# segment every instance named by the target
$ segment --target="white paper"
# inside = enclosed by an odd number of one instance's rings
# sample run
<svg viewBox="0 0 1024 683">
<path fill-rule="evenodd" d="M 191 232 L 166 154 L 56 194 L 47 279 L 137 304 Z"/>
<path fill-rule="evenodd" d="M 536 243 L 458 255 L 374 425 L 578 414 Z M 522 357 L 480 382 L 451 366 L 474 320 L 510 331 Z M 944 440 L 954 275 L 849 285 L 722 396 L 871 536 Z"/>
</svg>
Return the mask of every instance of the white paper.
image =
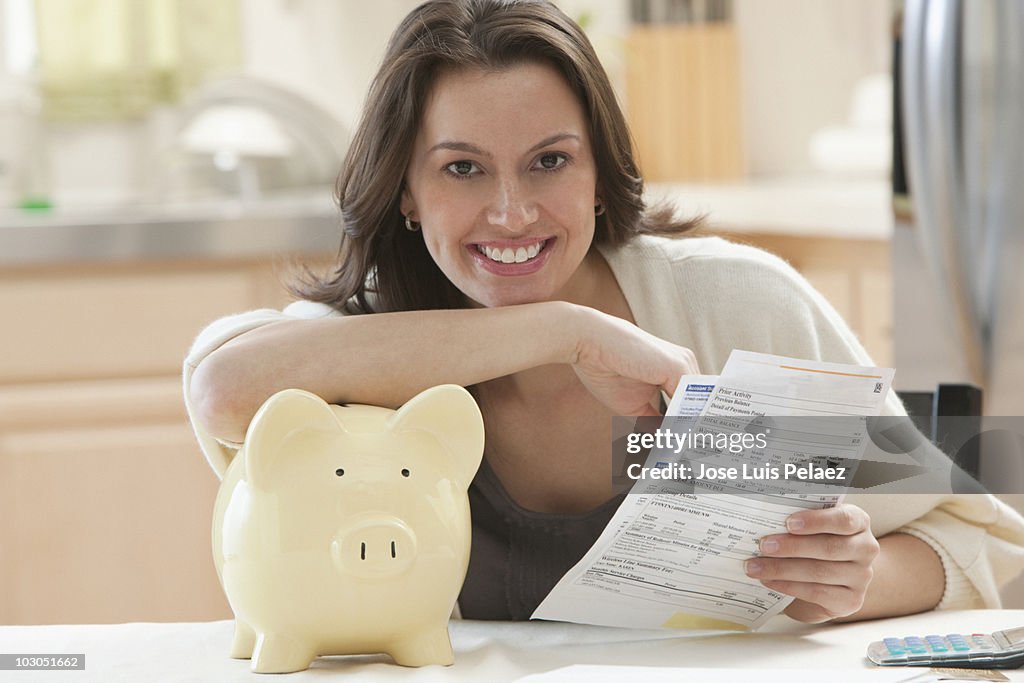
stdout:
<svg viewBox="0 0 1024 683">
<path fill-rule="evenodd" d="M 686 493 L 688 482 L 654 479 L 639 480 L 589 552 L 560 580 L 531 618 L 636 628 L 757 628 L 784 609 L 791 599 L 744 575 L 743 561 L 755 555 L 759 537 L 785 531 L 785 518 L 798 510 L 836 505 L 842 491 L 821 493 L 753 477 L 745 481 L 734 478 L 702 478 Z M 893 370 L 801 360 L 734 350 L 702 409 L 698 430 L 710 430 L 762 416 L 878 415 L 892 382 Z M 812 429 L 794 436 L 789 429 L 783 440 L 733 456 L 720 452 L 708 453 L 705 461 L 699 449 L 676 453 L 671 450 L 652 451 L 646 466 L 666 466 L 683 455 L 695 473 L 700 463 L 754 467 L 793 460 L 795 446 L 798 455 L 858 458 L 867 439 L 864 421 L 844 420 L 832 434 Z M 708 383 L 706 377 L 681 382 L 662 426 L 676 424 L 680 414 L 692 414 L 696 394 L 687 385 Z"/>
</svg>

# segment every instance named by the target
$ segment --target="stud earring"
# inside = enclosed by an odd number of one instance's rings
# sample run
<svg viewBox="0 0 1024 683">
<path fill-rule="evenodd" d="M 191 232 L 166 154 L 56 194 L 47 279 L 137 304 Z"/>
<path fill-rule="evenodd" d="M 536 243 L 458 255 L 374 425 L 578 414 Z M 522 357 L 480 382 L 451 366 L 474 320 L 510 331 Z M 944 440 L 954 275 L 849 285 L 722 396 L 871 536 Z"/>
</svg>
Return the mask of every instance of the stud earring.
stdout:
<svg viewBox="0 0 1024 683">
<path fill-rule="evenodd" d="M 412 232 L 420 231 L 420 224 L 414 222 L 407 216 L 405 216 L 405 225 L 406 229 Z"/>
<path fill-rule="evenodd" d="M 602 201 L 598 200 L 598 201 L 594 208 L 595 212 L 595 216 L 600 216 L 604 214 L 606 210 L 606 208 Z"/>
</svg>

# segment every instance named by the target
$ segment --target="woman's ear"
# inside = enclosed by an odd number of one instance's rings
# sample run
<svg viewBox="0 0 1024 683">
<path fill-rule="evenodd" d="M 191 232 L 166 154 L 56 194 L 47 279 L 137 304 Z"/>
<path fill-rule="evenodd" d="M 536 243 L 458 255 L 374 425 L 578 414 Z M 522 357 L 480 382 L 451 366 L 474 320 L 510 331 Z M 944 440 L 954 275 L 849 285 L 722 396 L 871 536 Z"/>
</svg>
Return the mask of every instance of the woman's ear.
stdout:
<svg viewBox="0 0 1024 683">
<path fill-rule="evenodd" d="M 410 220 L 414 221 L 418 220 L 416 214 L 416 204 L 408 188 L 407 183 L 403 183 L 403 186 L 400 199 L 400 212 Z"/>
</svg>

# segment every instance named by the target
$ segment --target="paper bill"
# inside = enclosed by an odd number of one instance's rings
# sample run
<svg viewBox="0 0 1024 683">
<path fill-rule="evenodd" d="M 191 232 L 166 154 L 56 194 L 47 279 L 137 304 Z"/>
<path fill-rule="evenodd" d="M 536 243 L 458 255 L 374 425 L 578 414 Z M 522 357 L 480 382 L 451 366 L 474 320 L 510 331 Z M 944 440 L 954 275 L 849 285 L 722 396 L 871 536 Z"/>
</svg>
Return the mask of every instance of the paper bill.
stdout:
<svg viewBox="0 0 1024 683">
<path fill-rule="evenodd" d="M 856 459 L 863 450 L 866 429 L 862 421 L 846 419 L 834 429 L 789 430 L 765 440 L 763 448 L 754 447 L 735 454 L 717 447 L 652 450 L 646 466 L 688 468 L 687 480 L 640 479 L 592 548 L 559 582 L 534 613 L 533 618 L 638 628 L 712 628 L 755 629 L 784 609 L 791 599 L 744 575 L 743 561 L 755 555 L 760 536 L 785 531 L 785 519 L 796 510 L 836 505 L 843 491 L 815 492 L 756 477 L 725 476 L 733 469 L 781 466 L 797 458 L 805 466 L 831 458 Z M 708 377 L 685 378 L 669 406 L 664 427 L 692 417 L 695 405 L 703 400 L 697 431 L 722 438 L 764 417 L 849 415 L 865 417 L 880 414 L 894 371 L 887 369 L 808 361 L 735 350 L 710 392 Z M 722 471 L 723 477 L 696 476 L 710 472 Z"/>
</svg>

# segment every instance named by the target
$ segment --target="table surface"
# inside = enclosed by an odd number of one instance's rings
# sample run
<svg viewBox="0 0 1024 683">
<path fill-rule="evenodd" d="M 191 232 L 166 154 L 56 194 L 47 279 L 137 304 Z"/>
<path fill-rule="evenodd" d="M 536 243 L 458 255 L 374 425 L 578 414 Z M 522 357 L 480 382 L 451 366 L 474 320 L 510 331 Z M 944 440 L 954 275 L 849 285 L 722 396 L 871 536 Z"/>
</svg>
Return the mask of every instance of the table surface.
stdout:
<svg viewBox="0 0 1024 683">
<path fill-rule="evenodd" d="M 1024 610 L 979 610 L 926 613 L 902 618 L 841 625 L 808 626 L 779 617 L 757 633 L 635 631 L 548 622 L 502 622 L 452 621 L 449 627 L 457 659 L 452 667 L 430 666 L 416 669 L 394 666 L 386 656 L 327 657 L 316 660 L 310 669 L 278 680 L 301 681 L 343 675 L 345 681 L 482 681 L 500 683 L 536 673 L 531 682 L 636 680 L 636 672 L 613 667 L 658 667 L 643 674 L 643 680 L 733 681 L 742 679 L 762 681 L 827 679 L 829 683 L 849 681 L 903 681 L 922 672 L 915 669 L 888 669 L 871 666 L 863 657 L 868 642 L 884 637 L 957 632 L 986 632 L 1024 625 Z M 233 630 L 230 620 L 204 623 L 142 623 L 103 625 L 0 626 L 0 653 L 48 654 L 85 653 L 84 672 L 4 671 L 0 678 L 5 681 L 251 681 L 265 678 L 249 671 L 249 661 L 230 659 L 227 654 Z M 1010 680 L 1024 681 L 1024 671 L 1005 672 Z M 760 672 L 749 679 L 752 669 Z"/>
</svg>

